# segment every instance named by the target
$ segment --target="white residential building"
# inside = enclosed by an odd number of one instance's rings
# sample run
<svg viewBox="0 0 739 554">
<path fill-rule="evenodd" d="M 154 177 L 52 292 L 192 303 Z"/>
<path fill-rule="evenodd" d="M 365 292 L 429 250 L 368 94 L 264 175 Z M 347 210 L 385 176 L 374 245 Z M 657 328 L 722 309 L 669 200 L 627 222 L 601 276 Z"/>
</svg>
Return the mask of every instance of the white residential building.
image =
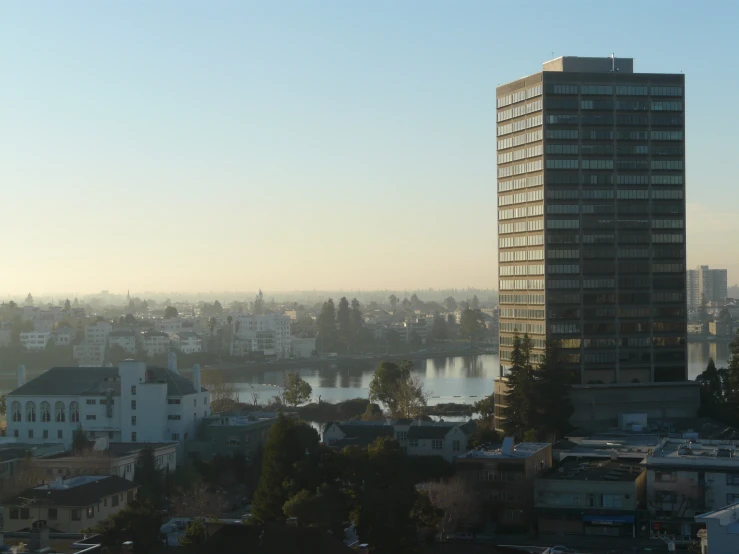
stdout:
<svg viewBox="0 0 739 554">
<path fill-rule="evenodd" d="M 244 351 L 263 351 L 265 355 L 286 358 L 290 356 L 291 346 L 290 326 L 291 320 L 289 316 L 274 314 L 261 315 L 257 316 L 238 314 L 233 317 L 233 323 L 236 339 L 240 339 L 244 345 L 249 345 L 249 348 L 243 347 Z"/>
<path fill-rule="evenodd" d="M 73 356 L 80 367 L 96 367 L 101 366 L 104 360 L 106 348 L 105 345 L 98 344 L 92 345 L 82 344 L 73 346 Z"/>
<path fill-rule="evenodd" d="M 175 318 L 171 318 L 156 320 L 155 325 L 156 330 L 169 334 L 178 332 L 182 330 L 183 326 L 183 320 L 177 317 L 173 317 Z"/>
<path fill-rule="evenodd" d="M 73 336 L 73 330 L 68 327 L 62 327 L 52 332 L 52 338 L 56 346 L 67 346 L 71 345 Z"/>
<path fill-rule="evenodd" d="M 120 346 L 126 353 L 135 354 L 137 351 L 137 347 L 136 334 L 133 330 L 127 329 L 116 329 L 108 335 L 109 346 Z"/>
<path fill-rule="evenodd" d="M 143 334 L 142 339 L 142 345 L 143 349 L 149 357 L 159 354 L 164 354 L 168 352 L 170 340 L 168 334 L 160 331 L 151 331 Z"/>
<path fill-rule="evenodd" d="M 148 443 L 179 442 L 178 461 L 182 462 L 182 445 L 194 432 L 202 418 L 210 414 L 209 393 L 200 386 L 200 366 L 193 367 L 193 382 L 170 370 L 161 368 L 147 368 L 145 363 L 128 360 L 119 363 L 119 367 L 55 367 L 23 385 L 23 375 L 19 375 L 20 387 L 7 395 L 7 436 L 28 443 L 64 443 L 65 447 L 70 448 L 75 430 L 81 427 L 89 438 L 107 437 L 110 441 Z"/>
<path fill-rule="evenodd" d="M 701 541 L 701 554 L 723 554 L 739 552 L 739 503 L 734 503 L 721 509 L 696 516 L 694 521 L 706 525 L 705 529 L 699 531 L 698 536 Z"/>
<path fill-rule="evenodd" d="M 169 335 L 171 344 L 177 349 L 186 354 L 196 353 L 202 351 L 202 340 L 198 334 L 192 331 L 179 331 Z"/>
<path fill-rule="evenodd" d="M 45 350 L 48 342 L 51 337 L 51 331 L 31 331 L 29 332 L 20 332 L 20 342 L 25 350 L 35 351 Z"/>
<path fill-rule="evenodd" d="M 85 343 L 88 345 L 101 345 L 106 346 L 109 334 L 112 332 L 112 326 L 110 323 L 103 321 L 99 321 L 95 323 L 87 325 L 85 332 Z"/>
</svg>

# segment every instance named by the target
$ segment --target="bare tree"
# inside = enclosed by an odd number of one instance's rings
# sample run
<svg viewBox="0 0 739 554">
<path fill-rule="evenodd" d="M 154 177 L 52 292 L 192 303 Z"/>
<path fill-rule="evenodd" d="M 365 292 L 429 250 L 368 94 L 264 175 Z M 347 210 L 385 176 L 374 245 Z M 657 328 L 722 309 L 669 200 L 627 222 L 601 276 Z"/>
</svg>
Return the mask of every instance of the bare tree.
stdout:
<svg viewBox="0 0 739 554">
<path fill-rule="evenodd" d="M 180 489 L 173 499 L 173 512 L 178 517 L 198 519 L 205 521 L 206 535 L 208 531 L 208 527 L 207 523 L 216 521 L 221 515 L 227 506 L 227 500 L 224 493 L 213 492 L 200 482 L 188 489 Z"/>
<path fill-rule="evenodd" d="M 673 517 L 678 518 L 685 517 L 686 513 L 689 509 L 697 509 L 701 508 L 704 493 L 704 489 L 697 483 L 693 480 L 685 478 L 678 478 L 672 481 L 656 481 L 653 485 L 651 494 L 648 500 L 649 505 L 653 510 L 671 513 Z"/>
<path fill-rule="evenodd" d="M 427 483 L 426 489 L 429 500 L 433 506 L 443 512 L 440 522 L 441 526 L 440 532 L 443 537 L 448 530 L 455 529 L 461 525 L 470 525 L 476 523 L 480 509 L 479 499 L 474 491 L 469 488 L 465 482 L 458 478 L 454 478 L 447 481 Z"/>
<path fill-rule="evenodd" d="M 234 408 L 239 403 L 239 397 L 234 384 L 226 381 L 220 371 L 212 369 L 209 369 L 202 372 L 202 385 L 209 391 L 211 411 L 214 413 L 222 413 Z"/>
<path fill-rule="evenodd" d="M 253 406 L 256 407 L 259 405 L 260 393 L 255 389 L 253 385 L 250 385 L 250 391 L 249 393 L 252 403 Z"/>
</svg>

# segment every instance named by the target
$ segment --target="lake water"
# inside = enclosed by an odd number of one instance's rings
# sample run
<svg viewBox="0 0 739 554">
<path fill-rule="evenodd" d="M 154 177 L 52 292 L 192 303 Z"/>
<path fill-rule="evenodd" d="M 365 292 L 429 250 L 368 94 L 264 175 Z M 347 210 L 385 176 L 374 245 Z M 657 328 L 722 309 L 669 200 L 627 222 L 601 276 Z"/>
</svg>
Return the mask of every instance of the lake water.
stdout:
<svg viewBox="0 0 739 554">
<path fill-rule="evenodd" d="M 470 403 L 493 393 L 493 379 L 499 374 L 499 357 L 492 353 L 473 356 L 457 356 L 416 361 L 413 371 L 420 379 L 431 396 L 429 404 L 454 402 L 459 403 Z M 300 375 L 312 386 L 314 401 L 320 397 L 323 401 L 336 402 L 358 397 L 367 397 L 369 384 L 379 361 L 364 361 L 340 362 L 319 367 L 308 367 L 300 370 Z M 241 401 L 250 402 L 252 392 L 257 392 L 262 403 L 277 395 L 287 370 L 276 369 L 255 372 L 253 368 L 248 368 L 241 374 L 235 370 L 228 375 L 235 383 Z M 709 356 L 714 359 L 718 367 L 727 366 L 729 355 L 728 340 L 716 341 L 688 341 L 688 378 L 693 379 L 705 369 Z M 0 382 L 0 393 L 9 392 L 14 386 L 15 376 L 8 376 Z"/>
</svg>

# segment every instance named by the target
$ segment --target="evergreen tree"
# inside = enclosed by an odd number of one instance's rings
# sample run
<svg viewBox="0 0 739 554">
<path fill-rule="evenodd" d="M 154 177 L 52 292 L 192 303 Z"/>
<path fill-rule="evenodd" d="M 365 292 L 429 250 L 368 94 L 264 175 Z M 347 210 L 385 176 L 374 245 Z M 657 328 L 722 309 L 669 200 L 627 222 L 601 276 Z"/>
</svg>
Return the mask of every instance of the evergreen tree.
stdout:
<svg viewBox="0 0 739 554">
<path fill-rule="evenodd" d="M 443 340 L 448 338 L 447 326 L 445 321 L 443 317 L 437 311 L 434 316 L 433 321 L 431 332 L 432 338 L 435 340 Z"/>
<path fill-rule="evenodd" d="M 363 325 L 362 314 L 359 301 L 355 297 L 351 302 L 350 327 L 353 334 L 357 332 Z"/>
<path fill-rule="evenodd" d="M 334 346 L 336 335 L 336 313 L 333 301 L 330 297 L 323 305 L 316 322 L 317 328 L 317 346 L 323 351 L 330 349 Z"/>
<path fill-rule="evenodd" d="M 69 299 L 66 299 L 64 305 L 63 311 L 67 312 L 71 310 L 71 304 Z"/>
<path fill-rule="evenodd" d="M 135 464 L 134 478 L 134 482 L 140 485 L 139 492 L 139 499 L 145 502 L 150 502 L 154 507 L 159 507 L 164 503 L 165 483 L 164 471 L 157 467 L 156 458 L 153 450 L 150 446 L 146 446 L 141 452 Z"/>
<path fill-rule="evenodd" d="M 519 335 L 514 333 L 513 348 L 511 355 L 511 366 L 505 379 L 508 390 L 506 396 L 506 405 L 502 413 L 503 419 L 502 426 L 506 434 L 520 440 L 525 432 L 531 428 L 532 420 L 532 405 L 534 384 L 530 361 L 530 341 L 527 334 L 521 339 Z"/>
<path fill-rule="evenodd" d="M 291 417 L 287 417 L 280 412 L 277 422 L 271 427 L 264 447 L 262 461 L 262 473 L 253 500 L 253 517 L 260 523 L 284 520 L 283 506 L 288 499 L 294 482 L 299 480 L 296 469 L 309 455 L 310 451 L 315 451 L 318 444 L 318 437 L 313 429 L 302 429 L 307 426 Z"/>
<path fill-rule="evenodd" d="M 470 304 L 471 309 L 476 310 L 480 309 L 480 303 L 478 298 L 477 295 L 474 295 Z"/>
<path fill-rule="evenodd" d="M 393 294 L 392 293 L 388 299 L 390 303 L 392 311 L 395 311 L 397 304 L 399 300 L 397 296 Z"/>
<path fill-rule="evenodd" d="M 701 384 L 701 401 L 700 409 L 702 414 L 707 416 L 714 417 L 718 416 L 724 401 L 723 386 L 722 379 L 713 359 L 710 357 L 706 369 L 695 380 Z"/>
<path fill-rule="evenodd" d="M 570 395 L 573 378 L 572 372 L 561 368 L 559 343 L 553 340 L 546 343 L 545 352 L 538 368 L 534 373 L 535 377 L 535 407 L 534 418 L 529 427 L 538 431 L 540 438 L 546 439 L 563 436 L 570 428 L 569 421 L 574 411 L 574 407 Z"/>
<path fill-rule="evenodd" d="M 339 302 L 338 308 L 336 316 L 339 336 L 344 344 L 348 344 L 351 338 L 351 315 L 348 301 L 346 297 L 342 297 Z"/>
</svg>

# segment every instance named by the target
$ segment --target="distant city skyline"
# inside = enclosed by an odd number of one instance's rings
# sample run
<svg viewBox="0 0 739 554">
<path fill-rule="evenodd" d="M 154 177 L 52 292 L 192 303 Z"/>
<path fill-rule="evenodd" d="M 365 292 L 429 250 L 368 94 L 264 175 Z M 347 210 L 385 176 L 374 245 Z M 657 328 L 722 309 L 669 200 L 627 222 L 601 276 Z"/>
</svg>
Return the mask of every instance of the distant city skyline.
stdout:
<svg viewBox="0 0 739 554">
<path fill-rule="evenodd" d="M 0 24 L 0 60 L 12 85 L 0 88 L 0 177 L 3 205 L 3 265 L 0 269 L 0 298 L 58 290 L 86 292 L 138 290 L 186 291 L 352 289 L 497 288 L 495 87 L 541 69 L 541 63 L 561 55 L 634 57 L 636 71 L 686 73 L 687 265 L 728 269 L 729 287 L 739 280 L 739 258 L 731 240 L 739 231 L 739 200 L 732 183 L 739 170 L 732 131 L 739 122 L 739 74 L 727 70 L 720 54 L 736 51 L 739 43 L 732 26 L 739 16 L 739 6 L 725 1 L 718 10 L 687 2 L 627 2 L 615 10 L 604 4 L 573 1 L 563 11 L 535 1 L 527 6 L 479 1 L 349 3 L 330 0 L 289 3 L 220 2 L 215 6 L 187 0 L 152 3 L 85 3 L 73 0 L 57 5 L 24 2 L 5 6 Z M 569 29 L 576 13 L 578 33 L 552 33 L 552 29 Z"/>
</svg>

